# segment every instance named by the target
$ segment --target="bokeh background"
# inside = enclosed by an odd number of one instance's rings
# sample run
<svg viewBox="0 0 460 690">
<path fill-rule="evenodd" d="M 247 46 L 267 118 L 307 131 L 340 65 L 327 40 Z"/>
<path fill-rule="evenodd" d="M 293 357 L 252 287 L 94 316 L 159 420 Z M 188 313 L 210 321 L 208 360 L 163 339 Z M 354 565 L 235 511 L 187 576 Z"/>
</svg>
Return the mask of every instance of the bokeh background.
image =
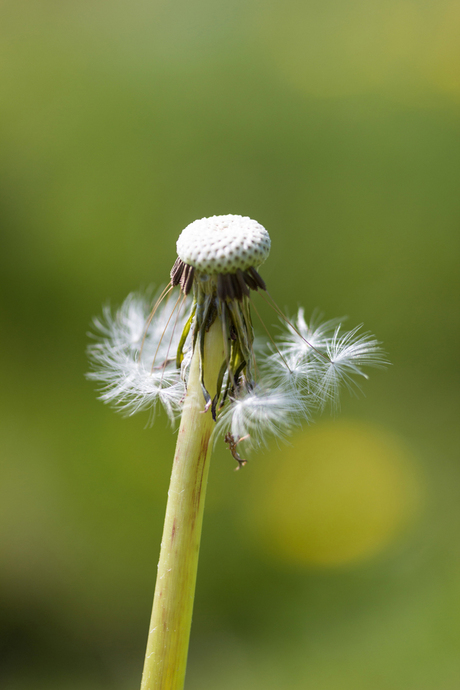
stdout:
<svg viewBox="0 0 460 690">
<path fill-rule="evenodd" d="M 148 413 L 124 420 L 97 400 L 93 385 L 85 380 L 87 331 L 103 303 L 119 304 L 130 291 L 167 282 L 179 231 L 197 217 L 230 213 L 249 215 L 268 227 L 273 251 L 262 272 L 276 301 L 292 315 L 299 303 L 330 318 L 347 314 L 350 327 L 362 322 L 384 342 L 393 366 L 373 372 L 362 397 L 344 396 L 340 417 L 327 414 L 283 444 L 253 455 L 244 471 L 233 473 L 234 463 L 223 443 L 217 447 L 210 475 L 187 683 L 187 689 L 304 690 L 456 690 L 460 685 L 460 482 L 458 414 L 460 150 L 460 8 L 454 0 L 177 0 L 64 2 L 5 0 L 0 7 L 1 361 L 1 465 L 0 508 L 1 686 L 6 690 L 130 690 L 139 686 L 175 435 L 162 415 L 147 429 Z M 258 305 L 268 325 L 278 320 L 260 299 Z"/>
</svg>

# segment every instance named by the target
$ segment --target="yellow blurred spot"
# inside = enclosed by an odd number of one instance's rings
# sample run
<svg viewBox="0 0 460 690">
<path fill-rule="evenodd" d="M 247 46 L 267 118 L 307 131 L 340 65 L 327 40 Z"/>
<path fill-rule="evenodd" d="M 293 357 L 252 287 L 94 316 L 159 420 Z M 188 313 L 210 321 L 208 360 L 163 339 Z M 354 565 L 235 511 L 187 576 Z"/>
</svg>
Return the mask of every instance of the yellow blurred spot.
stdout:
<svg viewBox="0 0 460 690">
<path fill-rule="evenodd" d="M 326 566 L 334 566 L 368 558 L 379 552 L 395 540 L 417 511 L 420 504 L 421 482 L 409 452 L 398 438 L 391 434 L 367 425 L 351 422 L 329 422 L 309 429 L 293 438 L 291 447 L 282 448 L 270 454 L 259 463 L 248 505 L 250 514 L 246 516 L 246 527 L 263 547 L 274 555 L 293 562 Z"/>
</svg>

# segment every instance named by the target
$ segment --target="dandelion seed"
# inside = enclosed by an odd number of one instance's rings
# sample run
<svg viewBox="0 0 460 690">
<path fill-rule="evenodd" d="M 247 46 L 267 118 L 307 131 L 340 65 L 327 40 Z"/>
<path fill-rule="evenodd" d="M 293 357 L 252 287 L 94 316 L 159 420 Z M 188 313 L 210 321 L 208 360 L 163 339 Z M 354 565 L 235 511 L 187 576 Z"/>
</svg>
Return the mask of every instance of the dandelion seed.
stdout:
<svg viewBox="0 0 460 690">
<path fill-rule="evenodd" d="M 140 358 L 139 356 L 150 307 L 145 297 L 132 293 L 114 315 L 109 307 L 104 308 L 102 319 L 94 320 L 97 341 L 87 348 L 93 370 L 86 377 L 102 384 L 100 388 L 100 399 L 129 415 L 148 408 L 154 412 L 159 402 L 163 407 L 173 422 L 180 410 L 185 391 L 185 385 L 177 369 L 169 358 L 168 347 L 174 352 L 179 338 L 173 331 L 170 318 L 172 309 L 166 301 L 160 306 L 154 322 L 145 337 Z M 151 366 L 156 352 L 161 365 L 152 371 Z"/>
<path fill-rule="evenodd" d="M 263 385 L 258 385 L 251 391 L 246 391 L 241 395 L 231 399 L 219 417 L 216 430 L 219 434 L 230 433 L 234 439 L 247 439 L 248 443 L 253 446 L 267 445 L 267 439 L 270 435 L 284 437 L 298 424 L 305 415 L 306 409 L 304 400 L 299 396 L 287 384 L 265 389 Z"/>
<path fill-rule="evenodd" d="M 284 325 L 283 334 L 277 338 L 278 352 L 272 352 L 265 356 L 265 369 L 275 382 L 284 380 L 288 377 L 294 387 L 305 395 L 311 410 L 322 410 L 329 403 L 333 409 L 338 409 L 340 389 L 344 385 L 352 392 L 360 389 L 355 377 L 368 377 L 362 370 L 362 366 L 380 367 L 386 365 L 387 361 L 379 342 L 367 333 L 359 334 L 360 326 L 350 331 L 342 331 L 341 319 L 332 319 L 321 323 L 317 314 L 313 314 L 310 324 L 305 321 L 304 308 L 300 308 L 293 324 Z M 286 364 L 290 372 L 286 373 Z"/>
<path fill-rule="evenodd" d="M 369 378 L 361 367 L 368 366 L 376 368 L 386 366 L 388 362 L 381 348 L 381 343 L 368 333 L 359 333 L 361 325 L 350 331 L 341 333 L 341 325 L 336 328 L 333 336 L 326 341 L 325 350 L 329 361 L 317 361 L 321 372 L 317 382 L 317 395 L 323 408 L 329 401 L 334 409 L 339 405 L 339 394 L 341 386 L 345 385 L 351 392 L 360 388 L 355 377 Z"/>
</svg>

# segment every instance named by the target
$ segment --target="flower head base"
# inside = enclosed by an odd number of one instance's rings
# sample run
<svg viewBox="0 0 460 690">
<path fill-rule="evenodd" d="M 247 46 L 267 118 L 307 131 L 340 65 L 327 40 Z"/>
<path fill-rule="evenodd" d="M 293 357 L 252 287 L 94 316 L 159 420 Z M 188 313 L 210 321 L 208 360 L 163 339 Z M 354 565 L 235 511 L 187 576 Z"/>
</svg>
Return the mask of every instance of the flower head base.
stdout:
<svg viewBox="0 0 460 690">
<path fill-rule="evenodd" d="M 235 447 L 242 440 L 255 444 L 265 443 L 267 435 L 285 435 L 291 428 L 328 404 L 336 407 L 340 386 L 356 387 L 355 376 L 367 378 L 362 366 L 381 366 L 386 363 L 378 341 L 356 329 L 343 333 L 339 318 L 322 323 L 315 319 L 308 325 L 302 308 L 293 323 L 289 322 L 272 300 L 257 269 L 267 258 L 270 248 L 269 234 L 259 223 L 246 217 L 228 215 L 201 219 L 187 226 L 177 241 L 178 258 L 173 267 L 169 285 L 158 298 L 150 316 L 146 298 L 130 295 L 114 317 L 107 308 L 102 320 L 94 320 L 101 339 L 89 348 L 94 370 L 88 377 L 103 384 L 101 398 L 130 413 L 162 403 L 171 419 L 180 411 L 185 396 L 191 355 L 198 350 L 204 413 L 211 409 L 217 432 L 223 432 L 235 458 L 241 463 Z M 251 312 L 251 291 L 264 291 L 284 323 L 283 333 L 272 346 L 265 346 L 257 366 Z M 220 321 L 223 335 L 225 358 L 212 390 L 207 390 L 204 382 L 206 333 L 216 319 Z M 175 286 L 180 286 L 180 295 L 172 305 L 168 296 Z"/>
<path fill-rule="evenodd" d="M 171 271 L 171 285 L 180 285 L 183 294 L 189 294 L 194 284 L 207 293 L 211 293 L 217 289 L 218 298 L 242 301 L 244 296 L 249 296 L 250 290 L 267 289 L 256 269 L 268 258 L 271 243 L 268 233 L 260 224 L 250 218 L 234 215 L 227 215 L 200 219 L 187 226 L 181 234 L 177 242 L 178 257 Z"/>
<path fill-rule="evenodd" d="M 258 222 L 246 217 L 235 215 L 225 215 L 197 220 L 187 226 L 182 232 L 177 242 L 177 255 L 184 263 L 194 267 L 198 271 L 211 275 L 222 274 L 234 274 L 239 270 L 244 271 L 253 267 L 260 266 L 268 257 L 271 243 L 268 232 Z"/>
</svg>

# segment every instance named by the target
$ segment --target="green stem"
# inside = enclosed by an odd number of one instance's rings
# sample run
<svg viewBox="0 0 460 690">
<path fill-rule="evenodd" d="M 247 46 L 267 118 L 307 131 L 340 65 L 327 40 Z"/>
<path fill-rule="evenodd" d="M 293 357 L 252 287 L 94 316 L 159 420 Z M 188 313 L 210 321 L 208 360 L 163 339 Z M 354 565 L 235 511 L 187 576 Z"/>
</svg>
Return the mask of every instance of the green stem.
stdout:
<svg viewBox="0 0 460 690">
<path fill-rule="evenodd" d="M 140 690 L 183 690 L 193 606 L 203 514 L 211 448 L 209 443 L 213 427 L 211 410 L 203 414 L 204 402 L 200 378 L 199 347 L 197 343 L 192 361 L 171 476 L 158 571 L 142 681 Z M 206 388 L 214 394 L 219 372 L 224 356 L 221 324 L 217 318 L 206 335 L 204 347 L 205 379 Z"/>
</svg>

